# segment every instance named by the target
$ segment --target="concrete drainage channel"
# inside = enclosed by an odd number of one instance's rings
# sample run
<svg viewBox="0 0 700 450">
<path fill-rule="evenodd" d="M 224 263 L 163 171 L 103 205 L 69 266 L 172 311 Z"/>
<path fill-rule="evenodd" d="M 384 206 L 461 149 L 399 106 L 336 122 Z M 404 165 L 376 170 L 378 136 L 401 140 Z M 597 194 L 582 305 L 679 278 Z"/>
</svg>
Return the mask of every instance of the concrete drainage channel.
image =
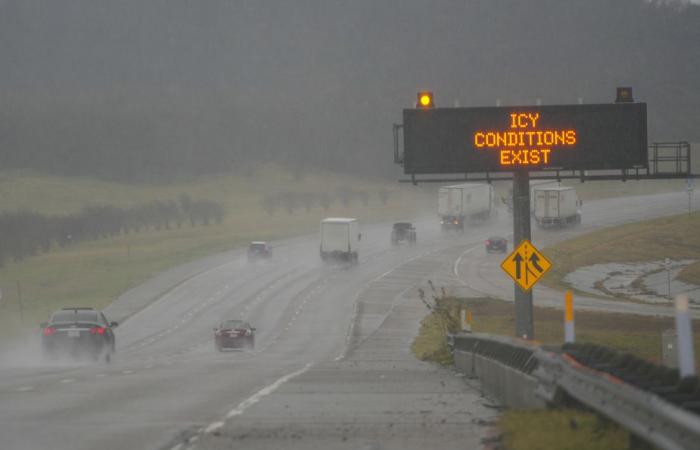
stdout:
<svg viewBox="0 0 700 450">
<path fill-rule="evenodd" d="M 663 449 L 676 450 L 695 448 L 700 440 L 700 381 L 697 377 L 673 378 L 673 371 L 599 346 L 574 344 L 561 348 L 547 347 L 507 337 L 473 333 L 449 335 L 449 344 L 453 351 L 456 369 L 467 376 L 480 379 L 483 388 L 509 408 L 532 409 L 557 406 L 572 400 L 588 407 L 623 426 L 638 438 Z"/>
</svg>

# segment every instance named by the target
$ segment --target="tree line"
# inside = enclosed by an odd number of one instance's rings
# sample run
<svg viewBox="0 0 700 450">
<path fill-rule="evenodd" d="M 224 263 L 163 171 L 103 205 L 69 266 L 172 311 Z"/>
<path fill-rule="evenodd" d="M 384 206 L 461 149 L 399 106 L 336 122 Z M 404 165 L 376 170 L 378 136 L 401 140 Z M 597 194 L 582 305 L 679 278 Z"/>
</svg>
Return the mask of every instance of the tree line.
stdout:
<svg viewBox="0 0 700 450">
<path fill-rule="evenodd" d="M 260 202 L 262 207 L 269 215 L 273 215 L 279 210 L 285 210 L 289 215 L 302 208 L 307 212 L 314 208 L 319 207 L 326 211 L 337 201 L 344 207 L 349 207 L 354 202 L 358 202 L 363 206 L 368 206 L 372 197 L 370 192 L 363 190 L 358 190 L 345 186 L 340 186 L 331 191 L 325 191 L 320 193 L 310 192 L 293 192 L 287 191 L 278 193 L 268 194 L 263 197 Z M 374 193 L 382 205 L 387 205 L 391 193 L 386 189 L 380 189 Z"/>
<path fill-rule="evenodd" d="M 0 266 L 10 259 L 16 263 L 27 257 L 50 251 L 54 246 L 65 247 L 78 242 L 103 239 L 121 234 L 137 233 L 141 231 L 169 229 L 173 227 L 179 228 L 187 222 L 193 227 L 199 224 L 221 223 L 226 215 L 222 204 L 208 200 L 198 199 L 194 200 L 186 194 L 181 194 L 177 200 L 155 200 L 139 206 L 124 208 L 109 205 L 87 206 L 77 213 L 51 216 L 29 211 L 0 212 Z"/>
</svg>

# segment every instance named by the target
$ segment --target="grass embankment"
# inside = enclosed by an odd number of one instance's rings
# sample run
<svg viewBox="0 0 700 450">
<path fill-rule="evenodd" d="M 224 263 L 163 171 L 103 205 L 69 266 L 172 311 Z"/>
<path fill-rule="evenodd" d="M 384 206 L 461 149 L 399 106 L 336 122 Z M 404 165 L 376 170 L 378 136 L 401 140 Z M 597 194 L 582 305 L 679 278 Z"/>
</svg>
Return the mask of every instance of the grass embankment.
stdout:
<svg viewBox="0 0 700 450">
<path fill-rule="evenodd" d="M 506 450 L 539 450 L 546 449 L 569 450 L 625 450 L 630 448 L 630 433 L 617 425 L 592 413 L 582 411 L 565 409 L 556 410 L 520 411 L 505 411 L 498 421 L 498 427 L 502 435 L 502 443 Z"/>
<path fill-rule="evenodd" d="M 136 206 L 155 200 L 175 200 L 184 193 L 195 199 L 206 199 L 223 203 L 227 216 L 223 224 L 144 231 L 52 250 L 17 263 L 7 262 L 0 270 L 0 286 L 2 293 L 0 304 L 0 339 L 16 334 L 21 328 L 32 328 L 54 310 L 67 305 L 95 306 L 102 309 L 121 293 L 165 269 L 206 255 L 242 246 L 253 240 L 269 240 L 317 232 L 319 220 L 327 216 L 357 216 L 361 223 L 398 220 L 414 216 L 432 205 L 433 196 L 411 186 L 375 180 L 365 180 L 331 173 L 307 174 L 300 179 L 282 168 L 266 166 L 244 174 L 228 174 L 185 182 L 150 185 L 139 185 L 104 182 L 91 179 L 53 177 L 23 172 L 0 173 L 0 211 L 30 210 L 45 214 L 62 214 L 79 211 L 83 206 L 107 204 L 122 207 Z M 370 194 L 366 206 L 358 197 L 345 206 L 336 195 L 327 211 L 316 204 L 308 210 L 300 203 L 291 214 L 281 205 L 271 215 L 261 206 L 264 196 L 290 192 L 322 194 L 348 188 Z M 20 321 L 19 291 L 22 297 L 23 317 Z M 389 195 L 385 205 L 380 193 Z"/>
<path fill-rule="evenodd" d="M 414 341 L 412 349 L 418 358 L 446 364 L 452 363 L 445 341 L 445 330 L 455 330 L 459 320 L 459 310 L 463 307 L 473 314 L 472 330 L 476 332 L 509 336 L 514 336 L 515 322 L 515 309 L 513 303 L 491 298 L 456 299 L 448 298 L 438 300 L 442 314 L 433 313 L 427 316 L 422 322 L 419 335 Z M 660 362 L 661 354 L 661 335 L 665 330 L 674 328 L 674 319 L 658 317 L 597 312 L 577 311 L 575 315 L 576 338 L 577 342 L 588 342 L 604 345 L 610 348 L 635 355 L 656 363 Z M 550 308 L 534 307 L 534 328 L 537 341 L 547 344 L 560 345 L 563 341 L 563 312 Z M 700 348 L 700 333 L 695 333 L 695 348 Z M 695 320 L 693 324 L 694 330 L 700 330 L 700 320 Z M 451 317 L 447 318 L 444 312 L 449 312 Z M 700 373 L 700 359 L 698 359 L 698 370 Z"/>
<path fill-rule="evenodd" d="M 695 212 L 690 215 L 686 214 L 661 218 L 643 222 L 606 229 L 591 233 L 542 249 L 552 263 L 552 268 L 543 278 L 541 282 L 549 286 L 557 288 L 568 287 L 563 280 L 566 275 L 578 268 L 599 263 L 659 261 L 667 257 L 675 260 L 686 259 L 700 259 L 700 212 Z M 700 261 L 688 266 L 679 274 L 678 279 L 693 284 L 700 285 Z"/>
</svg>

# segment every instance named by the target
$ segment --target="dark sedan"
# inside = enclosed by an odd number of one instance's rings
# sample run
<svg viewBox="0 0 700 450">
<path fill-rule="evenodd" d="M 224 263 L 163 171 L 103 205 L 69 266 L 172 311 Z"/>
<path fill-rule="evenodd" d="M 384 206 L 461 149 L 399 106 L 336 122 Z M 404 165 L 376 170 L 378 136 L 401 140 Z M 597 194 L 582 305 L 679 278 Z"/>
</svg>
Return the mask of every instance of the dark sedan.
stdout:
<svg viewBox="0 0 700 450">
<path fill-rule="evenodd" d="M 264 260 L 272 258 L 272 249 L 270 245 L 266 242 L 262 241 L 252 241 L 249 246 L 247 252 L 248 261 L 253 262 L 262 259 Z"/>
<path fill-rule="evenodd" d="M 214 328 L 215 336 L 215 347 L 218 352 L 229 348 L 242 348 L 253 349 L 255 341 L 255 329 L 247 322 L 240 320 L 225 320 L 218 327 Z"/>
<path fill-rule="evenodd" d="M 90 308 L 65 308 L 53 313 L 48 323 L 41 323 L 42 333 L 42 344 L 44 355 L 48 357 L 54 357 L 67 356 L 75 358 L 86 357 L 95 360 L 102 358 L 107 362 L 111 361 L 111 356 L 115 349 L 115 338 L 112 328 L 118 326 L 116 322 L 109 322 L 101 311 Z"/>
<path fill-rule="evenodd" d="M 504 253 L 507 251 L 507 241 L 504 237 L 493 236 L 488 238 L 485 242 L 485 248 L 487 253 L 495 252 L 499 252 Z"/>
</svg>

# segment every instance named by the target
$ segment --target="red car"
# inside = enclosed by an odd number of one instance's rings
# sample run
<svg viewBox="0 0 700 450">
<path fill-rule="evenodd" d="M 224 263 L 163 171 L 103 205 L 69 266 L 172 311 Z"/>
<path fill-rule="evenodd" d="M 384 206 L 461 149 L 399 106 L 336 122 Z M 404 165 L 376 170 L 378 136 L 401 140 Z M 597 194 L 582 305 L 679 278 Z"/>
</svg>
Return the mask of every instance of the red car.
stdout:
<svg viewBox="0 0 700 450">
<path fill-rule="evenodd" d="M 215 336 L 215 347 L 218 352 L 228 348 L 245 348 L 250 349 L 254 348 L 255 338 L 255 329 L 247 322 L 240 320 L 225 320 L 218 327 L 214 328 Z"/>
<path fill-rule="evenodd" d="M 505 238 L 497 236 L 493 236 L 488 238 L 485 242 L 485 247 L 487 254 L 495 251 L 503 253 L 507 252 L 507 241 Z"/>
</svg>

